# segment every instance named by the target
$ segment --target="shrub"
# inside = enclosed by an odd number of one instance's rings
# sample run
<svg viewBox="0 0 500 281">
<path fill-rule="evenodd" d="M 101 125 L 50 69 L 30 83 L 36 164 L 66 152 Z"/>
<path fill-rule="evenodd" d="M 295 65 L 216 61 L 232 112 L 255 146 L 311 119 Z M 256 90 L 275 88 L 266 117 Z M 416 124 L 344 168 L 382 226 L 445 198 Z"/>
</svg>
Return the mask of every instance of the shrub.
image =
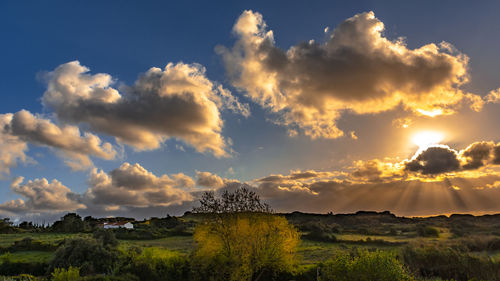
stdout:
<svg viewBox="0 0 500 281">
<path fill-rule="evenodd" d="M 60 268 L 55 268 L 51 275 L 51 281 L 70 281 L 79 280 L 80 278 L 80 270 L 79 268 L 70 266 L 68 269 Z"/>
<path fill-rule="evenodd" d="M 71 239 L 73 240 L 68 240 L 55 252 L 55 256 L 50 263 L 50 269 L 51 271 L 57 268 L 69 268 L 70 266 L 79 267 L 81 275 L 89 275 L 99 273 L 110 273 L 118 263 L 119 256 L 119 252 L 116 250 L 106 248 L 100 243 L 94 239 Z"/>
<path fill-rule="evenodd" d="M 118 246 L 119 243 L 114 234 L 112 230 L 106 229 L 101 229 L 101 228 L 94 231 L 93 236 L 93 237 L 101 243 L 105 247 L 110 247 L 110 248 Z"/>
<path fill-rule="evenodd" d="M 148 248 L 140 253 L 134 250 L 130 251 L 127 257 L 127 265 L 121 269 L 122 273 L 132 274 L 140 280 L 156 281 L 167 280 L 188 280 L 189 276 L 189 264 L 188 260 L 185 256 L 175 252 L 153 248 Z"/>
<path fill-rule="evenodd" d="M 495 281 L 500 280 L 500 264 L 492 262 L 489 258 L 471 255 L 453 248 L 435 247 L 428 246 L 419 248 L 407 246 L 403 249 L 402 254 L 404 262 L 409 268 L 414 273 L 421 277 L 428 278 L 439 277 L 443 279 L 454 279 L 460 281 L 465 281 L 473 279 Z"/>
<path fill-rule="evenodd" d="M 36 263 L 20 262 L 3 261 L 0 265 L 0 276 L 4 275 L 5 276 L 12 276 L 22 274 L 28 274 L 36 276 L 41 276 L 45 274 L 47 270 L 48 264 L 35 262 Z"/>
<path fill-rule="evenodd" d="M 419 236 L 426 237 L 439 237 L 439 230 L 436 228 L 429 226 L 419 226 L 417 229 L 417 233 Z"/>
<path fill-rule="evenodd" d="M 337 255 L 334 259 L 328 261 L 320 266 L 320 281 L 348 281 L 359 280 L 382 281 L 392 281 L 413 280 L 412 276 L 407 272 L 402 264 L 398 261 L 393 253 L 378 251 L 371 252 L 365 251 L 361 251 L 355 254 L 357 255 L 341 254 Z"/>
</svg>

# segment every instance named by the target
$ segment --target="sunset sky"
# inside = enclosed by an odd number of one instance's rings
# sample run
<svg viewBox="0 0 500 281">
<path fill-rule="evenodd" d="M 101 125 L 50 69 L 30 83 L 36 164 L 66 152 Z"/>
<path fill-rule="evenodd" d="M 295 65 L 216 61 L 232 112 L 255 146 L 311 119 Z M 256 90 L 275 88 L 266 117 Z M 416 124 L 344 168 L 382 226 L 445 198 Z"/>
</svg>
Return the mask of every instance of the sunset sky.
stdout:
<svg viewBox="0 0 500 281">
<path fill-rule="evenodd" d="M 0 217 L 49 221 L 67 212 L 98 216 L 129 216 L 138 218 L 181 214 L 191 209 L 203 191 L 232 189 L 245 186 L 254 190 L 278 212 L 350 213 L 360 210 L 387 211 L 406 216 L 424 216 L 457 213 L 500 213 L 500 44 L 499 1 L 281 1 L 140 1 L 1 1 L 0 6 L 0 97 Z"/>
</svg>

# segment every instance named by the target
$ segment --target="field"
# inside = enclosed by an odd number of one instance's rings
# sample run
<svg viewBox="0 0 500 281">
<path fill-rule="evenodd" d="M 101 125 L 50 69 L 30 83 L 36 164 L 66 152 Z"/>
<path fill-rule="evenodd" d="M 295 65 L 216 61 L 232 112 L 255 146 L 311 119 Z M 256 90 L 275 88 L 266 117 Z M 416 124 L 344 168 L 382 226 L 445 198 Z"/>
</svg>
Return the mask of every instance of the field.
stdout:
<svg viewBox="0 0 500 281">
<path fill-rule="evenodd" d="M 423 274 L 425 278 L 417 280 L 442 280 L 450 279 L 467 280 L 479 275 L 478 280 L 498 280 L 487 276 L 500 276 L 500 216 L 486 216 L 478 217 L 459 215 L 448 217 L 418 218 L 401 218 L 388 213 L 361 212 L 357 214 L 345 215 L 320 215 L 296 213 L 282 215 L 300 234 L 300 239 L 295 255 L 298 268 L 308 269 L 317 267 L 343 254 L 356 256 L 361 253 L 380 252 L 395 256 L 413 274 Z M 191 214 L 181 217 L 155 218 L 134 223 L 134 230 L 117 229 L 112 232 L 117 240 L 116 248 L 126 259 L 134 259 L 145 262 L 149 266 L 158 264 L 158 259 L 171 259 L 177 257 L 184 259 L 190 259 L 197 248 L 193 235 L 193 229 L 204 219 Z M 73 233 L 63 233 L 49 229 L 16 229 L 17 233 L 0 234 L 0 271 L 5 264 L 13 265 L 15 269 L 17 264 L 33 265 L 30 270 L 34 274 L 45 274 L 46 266 L 53 261 L 55 250 L 69 240 L 79 238 L 90 242 L 99 228 L 97 223 L 87 225 L 82 224 L 84 231 Z"/>
<path fill-rule="evenodd" d="M 15 241 L 19 241 L 25 238 L 32 238 L 36 240 L 43 241 L 48 243 L 55 244 L 62 242 L 64 239 L 81 238 L 87 238 L 91 236 L 91 234 L 85 233 L 70 234 L 60 233 L 37 233 L 25 232 L 27 233 L 4 234 L 0 234 L 0 247 L 6 247 L 12 245 Z"/>
<path fill-rule="evenodd" d="M 333 256 L 340 251 L 347 251 L 354 248 L 365 249 L 372 249 L 376 248 L 389 251 L 394 251 L 401 246 L 411 242 L 422 243 L 447 240 L 452 236 L 446 228 L 441 228 L 441 233 L 439 237 L 431 237 L 427 238 L 419 237 L 381 235 L 370 235 L 346 233 L 336 235 L 338 242 L 325 242 L 302 239 L 297 252 L 301 263 L 308 264 L 324 261 Z M 166 249 L 184 254 L 188 254 L 194 250 L 195 246 L 192 236 L 169 236 L 169 237 L 147 240 L 127 240 L 119 239 L 120 245 L 120 249 L 125 250 L 131 247 Z M 35 240 L 42 241 L 53 244 L 57 244 L 61 242 L 65 239 L 84 238 L 89 238 L 92 234 L 84 233 L 69 234 L 51 233 L 28 233 L 6 234 L 0 234 L 0 247 L 6 247 L 25 238 L 31 238 Z M 15 261 L 38 262 L 47 262 L 52 257 L 52 253 L 40 251 L 21 251 L 8 254 L 10 258 Z M 392 243 L 402 243 L 399 245 L 379 245 L 380 241 Z M 492 257 L 496 259 L 500 259 L 500 254 L 494 254 Z M 0 260 L 7 254 L 2 254 Z"/>
</svg>

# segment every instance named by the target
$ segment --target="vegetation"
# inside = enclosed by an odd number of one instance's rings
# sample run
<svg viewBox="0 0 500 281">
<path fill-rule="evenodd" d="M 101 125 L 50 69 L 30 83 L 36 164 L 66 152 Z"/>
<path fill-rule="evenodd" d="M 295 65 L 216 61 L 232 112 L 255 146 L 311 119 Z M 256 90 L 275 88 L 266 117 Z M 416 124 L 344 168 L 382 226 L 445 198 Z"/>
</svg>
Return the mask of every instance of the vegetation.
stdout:
<svg viewBox="0 0 500 281">
<path fill-rule="evenodd" d="M 80 269 L 71 266 L 67 269 L 61 268 L 57 268 L 52 272 L 51 276 L 51 280 L 54 281 L 72 281 L 80 279 Z"/>
<path fill-rule="evenodd" d="M 200 275 L 197 279 L 204 280 L 260 280 L 265 274 L 271 276 L 277 275 L 281 271 L 286 271 L 291 269 L 295 262 L 295 254 L 299 239 L 299 235 L 296 229 L 283 217 L 272 214 L 269 206 L 261 203 L 257 195 L 253 192 L 243 188 L 236 191 L 232 194 L 226 191 L 222 195 L 220 199 L 214 197 L 214 193 L 208 192 L 202 197 L 201 206 L 194 210 L 209 215 L 204 222 L 197 226 L 194 233 L 194 239 L 198 245 L 193 257 L 194 266 Z"/>
<path fill-rule="evenodd" d="M 340 280 L 450 280 L 459 281 L 500 280 L 500 215 L 488 215 L 477 217 L 466 215 L 456 215 L 425 218 L 409 218 L 397 217 L 388 212 L 359 212 L 355 214 L 307 214 L 296 212 L 288 214 L 276 214 L 249 189 L 240 189 L 233 192 L 224 192 L 218 196 L 214 193 L 205 193 L 198 207 L 180 217 L 168 216 L 139 221 L 128 218 L 82 218 L 76 214 L 68 214 L 52 225 L 23 222 L 15 226 L 8 218 L 0 221 L 0 280 L 159 280 L 260 280 L 295 281 Z M 103 222 L 126 222 L 133 222 L 134 229 L 102 229 Z"/>
<path fill-rule="evenodd" d="M 413 280 L 412 276 L 407 272 L 403 265 L 396 257 L 393 253 L 378 251 L 371 252 L 365 251 L 360 251 L 354 254 L 338 254 L 335 258 L 328 261 L 320 266 L 320 281 L 346 281 L 359 280 L 382 281 L 392 281 Z"/>
</svg>

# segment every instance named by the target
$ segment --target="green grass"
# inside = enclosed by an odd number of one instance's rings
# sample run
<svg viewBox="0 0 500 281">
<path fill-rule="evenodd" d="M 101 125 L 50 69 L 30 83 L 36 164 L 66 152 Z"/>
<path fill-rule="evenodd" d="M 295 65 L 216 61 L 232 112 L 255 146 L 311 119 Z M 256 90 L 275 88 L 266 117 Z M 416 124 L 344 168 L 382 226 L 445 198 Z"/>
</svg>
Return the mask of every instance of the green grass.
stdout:
<svg viewBox="0 0 500 281">
<path fill-rule="evenodd" d="M 70 234 L 48 233 L 18 233 L 14 234 L 0 234 L 0 247 L 7 247 L 11 245 L 16 241 L 19 241 L 23 239 L 28 237 L 41 241 L 49 243 L 57 243 L 65 239 L 76 238 L 87 238 L 91 236 L 91 234 L 84 233 Z"/>
<path fill-rule="evenodd" d="M 152 240 L 120 240 L 120 247 L 124 247 L 127 248 L 131 246 L 135 246 L 143 248 L 149 248 L 153 247 L 155 248 L 166 249 L 183 253 L 187 253 L 191 252 L 194 248 L 194 242 L 192 236 L 173 236 L 171 237 Z"/>
<path fill-rule="evenodd" d="M 51 258 L 52 260 L 53 254 L 52 252 L 36 251 L 20 251 L 22 252 L 8 253 L 7 253 L 0 255 L 0 263 L 6 259 L 10 260 L 12 262 L 25 262 L 29 263 L 34 262 L 49 262 Z"/>
<path fill-rule="evenodd" d="M 355 248 L 360 249 L 372 249 L 376 248 L 382 250 L 393 251 L 397 249 L 397 246 L 375 246 L 367 244 L 356 244 L 356 245 L 340 243 L 322 242 L 312 241 L 303 239 L 300 243 L 297 253 L 299 256 L 300 261 L 302 265 L 313 264 L 325 261 L 335 256 L 335 254 L 340 252 L 347 251 Z"/>
</svg>

